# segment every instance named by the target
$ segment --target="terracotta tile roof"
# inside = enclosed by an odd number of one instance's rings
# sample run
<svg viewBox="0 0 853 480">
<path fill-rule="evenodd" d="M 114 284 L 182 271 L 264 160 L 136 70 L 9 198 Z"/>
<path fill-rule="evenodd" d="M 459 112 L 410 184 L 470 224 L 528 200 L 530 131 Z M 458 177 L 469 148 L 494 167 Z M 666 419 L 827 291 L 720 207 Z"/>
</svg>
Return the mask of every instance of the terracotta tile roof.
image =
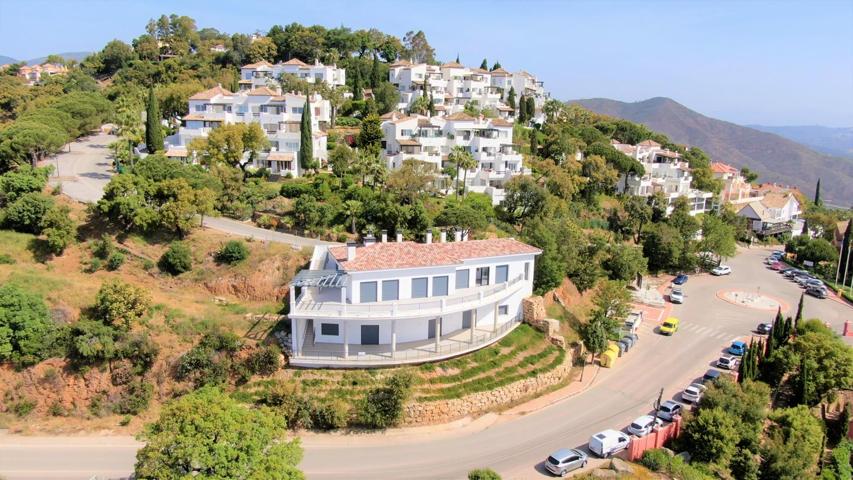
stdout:
<svg viewBox="0 0 853 480">
<path fill-rule="evenodd" d="M 464 65 L 454 61 L 455 62 L 449 62 L 441 65 L 441 68 L 465 68 Z"/>
<path fill-rule="evenodd" d="M 268 96 L 275 97 L 279 95 L 278 93 L 267 87 L 261 87 L 250 90 L 248 93 L 249 96 Z"/>
<path fill-rule="evenodd" d="M 432 124 L 429 119 L 430 118 L 419 118 L 418 121 L 418 127 L 425 128 L 440 128 L 439 126 L 435 125 Z"/>
<path fill-rule="evenodd" d="M 480 68 L 476 68 L 472 69 L 472 72 L 482 74 L 488 74 L 492 73 L 488 70 Z"/>
<path fill-rule="evenodd" d="M 498 104 L 496 108 L 497 110 L 502 111 L 514 111 L 514 109 L 506 105 L 500 104 Z"/>
<path fill-rule="evenodd" d="M 262 67 L 271 67 L 273 66 L 269 63 L 265 61 L 262 61 L 254 63 L 245 65 L 241 68 L 246 69 L 256 69 Z"/>
<path fill-rule="evenodd" d="M 367 271 L 440 266 L 461 264 L 465 260 L 523 254 L 540 254 L 541 250 L 511 238 L 504 239 L 474 240 L 459 242 L 440 243 L 390 242 L 356 247 L 356 259 L 347 262 L 347 246 L 329 247 L 329 252 L 341 265 L 345 271 Z"/>
<path fill-rule="evenodd" d="M 413 64 L 409 61 L 402 59 L 400 59 L 390 65 L 390 68 L 405 67 L 412 66 Z"/>
<path fill-rule="evenodd" d="M 658 155 L 669 158 L 680 158 L 680 154 L 667 150 L 662 150 L 655 153 Z"/>
<path fill-rule="evenodd" d="M 191 113 L 187 115 L 186 115 L 181 119 L 185 120 L 206 120 L 205 116 L 202 114 Z"/>
<path fill-rule="evenodd" d="M 490 120 L 490 122 L 493 126 L 508 127 L 514 126 L 513 125 L 513 123 L 508 121 L 501 118 L 494 118 Z"/>
<path fill-rule="evenodd" d="M 188 157 L 188 152 L 186 147 L 169 147 L 165 153 L 165 157 Z"/>
<path fill-rule="evenodd" d="M 641 142 L 637 145 L 642 146 L 659 147 L 662 145 L 652 140 L 646 140 Z"/>
<path fill-rule="evenodd" d="M 295 152 L 286 152 L 276 151 L 274 152 L 270 152 L 267 157 L 267 160 L 274 161 L 293 161 L 295 158 Z"/>
<path fill-rule="evenodd" d="M 309 65 L 304 62 L 296 58 L 286 61 L 288 62 L 283 62 L 283 65 L 287 65 L 306 66 L 306 67 Z"/>
<path fill-rule="evenodd" d="M 252 82 L 252 80 L 250 79 L 242 79 L 237 82 L 240 84 L 251 84 Z"/>
<path fill-rule="evenodd" d="M 770 192 L 765 195 L 761 202 L 765 207 L 770 208 L 780 208 L 784 207 L 793 196 L 791 193 L 784 193 Z"/>
<path fill-rule="evenodd" d="M 233 93 L 224 88 L 220 85 L 216 85 L 218 86 L 212 88 L 195 94 L 188 98 L 191 100 L 209 100 L 217 96 L 232 96 Z"/>
<path fill-rule="evenodd" d="M 474 121 L 475 119 L 476 121 L 475 117 L 463 112 L 458 112 L 453 114 L 446 117 L 447 120 Z"/>
<path fill-rule="evenodd" d="M 498 68 L 490 72 L 492 75 L 497 76 L 507 76 L 511 75 L 511 73 L 501 67 Z"/>
<path fill-rule="evenodd" d="M 399 139 L 398 142 L 401 146 L 419 146 L 421 145 L 417 140 L 405 139 Z"/>
<path fill-rule="evenodd" d="M 412 120 L 416 120 L 418 117 L 414 116 L 402 116 L 392 120 L 394 124 L 398 124 L 407 122 Z"/>
<path fill-rule="evenodd" d="M 718 162 L 713 162 L 710 167 L 712 172 L 722 174 L 731 173 L 736 174 L 740 172 L 734 167 L 730 165 L 724 163 Z"/>
</svg>

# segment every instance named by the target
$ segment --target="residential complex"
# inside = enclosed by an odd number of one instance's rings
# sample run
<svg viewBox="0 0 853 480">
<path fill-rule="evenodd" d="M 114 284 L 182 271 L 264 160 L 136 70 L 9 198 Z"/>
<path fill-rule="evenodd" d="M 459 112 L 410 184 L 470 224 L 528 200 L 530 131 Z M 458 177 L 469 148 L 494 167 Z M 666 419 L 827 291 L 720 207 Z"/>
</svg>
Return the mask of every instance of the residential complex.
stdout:
<svg viewBox="0 0 853 480">
<path fill-rule="evenodd" d="M 378 240 L 369 235 L 360 246 L 353 241 L 344 246 L 316 246 L 309 267 L 298 273 L 291 283 L 290 298 L 291 340 L 290 364 L 295 366 L 340 367 L 384 366 L 431 361 L 463 354 L 491 344 L 513 329 L 522 318 L 522 299 L 532 294 L 534 261 L 541 250 L 513 239 L 468 240 L 457 230 L 451 242 L 443 231 L 439 241 L 433 243 L 431 231 L 426 233 L 424 243 L 404 241 L 399 233 L 395 242 L 389 242 L 384 231 Z"/>
<path fill-rule="evenodd" d="M 445 63 L 441 65 L 415 64 L 405 60 L 399 60 L 390 66 L 389 81 L 397 87 L 400 94 L 398 110 L 407 112 L 415 100 L 426 93 L 432 97 L 437 115 L 448 115 L 462 111 L 467 103 L 472 101 L 476 102 L 479 108 L 492 110 L 500 117 L 509 120 L 514 118 L 516 112 L 507 105 L 510 89 L 514 87 L 516 103 L 520 101 L 522 95 L 534 97 L 536 106 L 537 116 L 541 116 L 541 107 L 550 96 L 544 89 L 544 83 L 525 71 L 511 73 L 501 68 L 490 71 L 478 68 L 470 68 L 456 62 Z"/>
<path fill-rule="evenodd" d="M 192 95 L 189 100 L 189 114 L 183 118 L 183 124 L 176 135 L 167 138 L 167 156 L 186 159 L 190 155 L 185 147 L 195 138 L 207 136 L 212 129 L 224 124 L 249 123 L 254 122 L 260 124 L 270 140 L 270 149 L 255 158 L 252 167 L 269 169 L 270 174 L 299 176 L 302 172 L 297 160 L 301 142 L 300 123 L 307 96 L 294 93 L 283 93 L 277 89 L 262 87 L 233 93 L 220 86 Z M 329 102 L 315 93 L 310 99 L 314 158 L 322 162 L 327 158 L 327 136 L 325 132 L 329 125 L 331 108 Z"/>
<path fill-rule="evenodd" d="M 454 146 L 460 146 L 471 152 L 478 165 L 467 174 L 468 189 L 489 195 L 495 205 L 503 199 L 503 185 L 514 176 L 527 173 L 523 166 L 522 156 L 513 144 L 513 123 L 500 118 L 474 117 L 461 112 L 445 116 L 424 117 L 419 115 L 407 116 L 392 112 L 383 116 L 382 130 L 384 135 L 381 154 L 389 169 L 399 168 L 405 159 L 415 159 L 433 164 L 438 175 L 447 164 L 449 155 Z"/>
<path fill-rule="evenodd" d="M 795 236 L 799 234 L 802 227 L 796 222 L 802 214 L 801 203 L 793 192 L 779 192 L 771 191 L 761 196 L 754 197 L 750 202 L 740 204 L 737 214 L 750 220 L 750 227 L 754 233 L 760 236 L 775 235 L 786 232 L 790 232 Z"/>
<path fill-rule="evenodd" d="M 334 65 L 330 66 L 324 65 L 317 61 L 313 64 L 308 64 L 298 59 L 292 59 L 286 62 L 271 64 L 265 61 L 246 65 L 241 68 L 240 90 L 249 90 L 261 87 L 276 87 L 281 76 L 287 74 L 293 75 L 310 83 L 323 82 L 332 87 L 345 86 L 345 70 Z"/>
<path fill-rule="evenodd" d="M 632 173 L 627 175 L 623 174 L 620 178 L 617 185 L 617 192 L 630 195 L 648 197 L 658 192 L 662 192 L 668 199 L 668 205 L 667 213 L 672 212 L 674 200 L 681 197 L 686 198 L 690 207 L 691 216 L 713 209 L 713 193 L 692 188 L 691 183 L 693 178 L 688 163 L 682 159 L 680 154 L 663 148 L 660 144 L 651 140 L 646 140 L 636 145 L 623 144 L 613 139 L 611 143 L 614 148 L 640 162 L 644 169 L 644 174 L 640 176 Z"/>
<path fill-rule="evenodd" d="M 720 202 L 725 203 L 739 204 L 752 201 L 752 185 L 746 181 L 737 168 L 727 164 L 718 162 L 713 162 L 710 167 L 714 178 L 720 179 L 723 183 L 723 187 L 720 196 Z"/>
<path fill-rule="evenodd" d="M 44 63 L 39 65 L 30 66 L 24 65 L 20 66 L 17 76 L 24 79 L 30 86 L 37 84 L 44 78 L 56 75 L 63 75 L 67 74 L 68 70 L 66 66 L 59 64 Z M 11 66 L 8 64 L 4 65 L 0 65 L 0 72 Z"/>
</svg>

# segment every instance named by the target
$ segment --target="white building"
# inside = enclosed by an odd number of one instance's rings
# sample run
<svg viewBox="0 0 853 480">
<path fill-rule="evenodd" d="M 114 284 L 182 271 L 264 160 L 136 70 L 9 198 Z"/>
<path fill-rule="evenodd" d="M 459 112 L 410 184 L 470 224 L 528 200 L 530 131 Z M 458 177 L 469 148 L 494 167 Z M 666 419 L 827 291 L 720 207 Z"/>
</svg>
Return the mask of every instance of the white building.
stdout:
<svg viewBox="0 0 853 480">
<path fill-rule="evenodd" d="M 381 154 L 389 169 L 399 168 L 405 159 L 415 159 L 433 164 L 438 174 L 448 163 L 448 156 L 454 146 L 461 146 L 470 151 L 478 164 L 467 176 L 469 190 L 489 194 L 496 205 L 503 199 L 503 185 L 514 176 L 527 173 L 524 168 L 522 155 L 516 150 L 513 141 L 513 124 L 500 118 L 473 117 L 462 112 L 451 115 L 430 117 L 418 116 L 404 116 L 396 113 L 386 114 L 382 127 L 384 137 Z"/>
<path fill-rule="evenodd" d="M 290 299 L 291 339 L 290 364 L 298 366 L 353 367 L 383 366 L 439 360 L 473 351 L 495 342 L 515 327 L 522 318 L 522 299 L 532 294 L 534 261 L 540 250 L 513 239 L 465 240 L 457 231 L 453 242 L 448 242 L 444 231 L 439 242 L 432 242 L 431 233 L 427 233 L 425 243 L 404 242 L 399 234 L 396 242 L 388 242 L 384 231 L 380 242 L 368 235 L 363 245 L 316 246 L 309 269 L 300 271 L 291 283 Z"/>
<path fill-rule="evenodd" d="M 67 74 L 68 70 L 64 65 L 59 64 L 43 63 L 45 64 L 30 66 L 24 65 L 20 67 L 17 76 L 23 78 L 30 86 L 38 84 L 45 78 L 57 75 L 63 75 Z"/>
<path fill-rule="evenodd" d="M 278 86 L 278 79 L 285 74 L 291 74 L 310 83 L 323 82 L 332 87 L 343 86 L 346 80 L 345 69 L 336 67 L 336 65 L 327 66 L 316 61 L 313 65 L 307 64 L 297 59 L 292 59 L 286 62 L 271 64 L 265 61 L 246 65 L 241 68 L 241 78 L 239 82 L 241 90 L 249 90 L 261 87 L 273 87 Z"/>
<path fill-rule="evenodd" d="M 270 150 L 259 155 L 254 161 L 253 168 L 267 168 L 273 174 L 298 176 L 302 173 L 297 160 L 301 141 L 300 128 L 301 118 L 306 101 L 306 96 L 293 93 L 286 93 L 266 87 L 233 93 L 218 86 L 191 96 L 189 100 L 189 114 L 184 117 L 178 133 L 166 139 L 167 147 L 166 156 L 184 158 L 188 156 L 186 147 L 194 138 L 207 136 L 211 130 L 223 124 L 249 123 L 253 122 L 261 124 L 270 141 Z M 331 108 L 329 102 L 317 94 L 310 98 L 314 157 L 322 163 L 327 159 L 327 136 L 325 132 L 329 125 Z"/>
<path fill-rule="evenodd" d="M 800 233 L 794 222 L 799 219 L 802 213 L 800 202 L 793 193 L 770 192 L 750 202 L 741 204 L 736 214 L 749 220 L 752 231 L 761 236 L 774 235 L 786 232 L 791 232 L 796 235 Z M 800 231 L 803 226 L 799 225 Z"/>
<path fill-rule="evenodd" d="M 720 197 L 721 201 L 725 203 L 739 204 L 754 200 L 751 196 L 752 190 L 752 186 L 747 182 L 738 169 L 730 165 L 718 162 L 713 162 L 710 167 L 713 176 L 723 182 L 723 186 Z"/>
<path fill-rule="evenodd" d="M 431 95 L 438 115 L 460 113 L 468 102 L 475 101 L 480 109 L 491 109 L 504 119 L 513 120 L 516 112 L 506 104 L 510 88 L 515 88 L 517 103 L 523 94 L 536 97 L 537 112 L 541 113 L 541 107 L 548 96 L 542 83 L 526 72 L 511 73 L 501 68 L 491 71 L 478 68 L 470 68 L 456 62 L 452 62 L 441 65 L 415 64 L 405 60 L 399 60 L 391 65 L 389 71 L 389 81 L 396 86 L 400 94 L 400 99 L 397 109 L 406 113 L 414 101 L 426 92 Z"/>
<path fill-rule="evenodd" d="M 616 149 L 641 163 L 644 169 L 644 173 L 641 177 L 635 174 L 621 175 L 617 185 L 617 191 L 629 195 L 647 197 L 651 196 L 657 192 L 661 192 L 667 197 L 668 205 L 667 214 L 671 213 L 674 201 L 682 196 L 688 200 L 691 216 L 713 209 L 713 193 L 692 189 L 691 184 L 693 177 L 687 162 L 683 161 L 679 153 L 666 150 L 658 143 L 648 139 L 636 145 L 623 144 L 613 140 L 611 143 Z"/>
</svg>

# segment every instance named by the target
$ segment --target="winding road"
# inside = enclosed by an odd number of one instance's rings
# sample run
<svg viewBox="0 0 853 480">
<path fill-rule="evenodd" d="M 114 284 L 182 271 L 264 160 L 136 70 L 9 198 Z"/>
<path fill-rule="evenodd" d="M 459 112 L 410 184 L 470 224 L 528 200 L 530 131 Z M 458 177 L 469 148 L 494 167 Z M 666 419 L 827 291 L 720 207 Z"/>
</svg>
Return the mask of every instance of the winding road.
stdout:
<svg viewBox="0 0 853 480">
<path fill-rule="evenodd" d="M 641 328 L 639 344 L 611 369 L 601 369 L 590 389 L 527 415 L 491 415 L 457 428 L 429 428 L 373 434 L 306 434 L 301 437 L 306 452 L 301 466 L 309 479 L 462 479 L 470 469 L 488 466 L 496 470 L 506 479 L 546 478 L 540 462 L 551 452 L 562 447 L 584 447 L 590 435 L 606 428 L 622 429 L 635 418 L 651 411 L 653 402 L 663 387 L 665 398 L 678 399 L 678 391 L 704 372 L 732 340 L 749 338 L 758 323 L 772 320 L 776 312 L 757 310 L 723 301 L 715 296 L 719 290 L 732 289 L 765 293 L 783 299 L 795 310 L 802 289 L 762 265 L 768 250 L 745 249 L 727 263 L 734 269 L 729 277 L 692 276 L 684 288 L 687 297 L 684 305 L 674 305 L 672 314 L 682 320 L 682 328 L 672 338 L 654 334 L 655 323 L 648 321 Z M 0 474 L 9 480 L 40 479 L 84 479 L 96 474 L 106 479 L 130 475 L 138 443 L 129 437 L 21 437 L 0 434 Z M 819 317 L 839 332 L 844 321 L 853 318 L 853 308 L 836 298 L 821 300 L 806 296 L 805 317 Z"/>
</svg>

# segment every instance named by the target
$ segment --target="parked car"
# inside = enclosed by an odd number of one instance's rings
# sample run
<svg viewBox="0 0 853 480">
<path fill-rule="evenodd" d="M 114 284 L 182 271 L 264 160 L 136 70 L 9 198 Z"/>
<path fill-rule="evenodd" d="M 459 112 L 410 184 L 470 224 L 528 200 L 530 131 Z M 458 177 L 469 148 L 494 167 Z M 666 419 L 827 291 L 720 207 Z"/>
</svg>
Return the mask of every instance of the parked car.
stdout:
<svg viewBox="0 0 853 480">
<path fill-rule="evenodd" d="M 787 271 L 786 271 L 784 275 L 786 278 L 793 279 L 794 276 L 801 273 L 805 273 L 805 272 L 799 269 L 795 269 L 793 268 Z"/>
<path fill-rule="evenodd" d="M 588 461 L 588 456 L 582 451 L 574 449 L 561 449 L 548 456 L 544 463 L 547 470 L 552 473 L 559 476 L 564 476 L 568 473 L 579 468 L 585 467 Z"/>
<path fill-rule="evenodd" d="M 768 256 L 764 261 L 765 264 L 770 265 L 774 264 L 779 262 L 779 257 L 773 256 Z"/>
<path fill-rule="evenodd" d="M 747 347 L 747 343 L 740 341 L 734 341 L 728 349 L 728 353 L 729 353 L 735 356 L 742 356 L 746 353 Z"/>
<path fill-rule="evenodd" d="M 823 299 L 827 298 L 828 294 L 828 289 L 822 286 L 818 287 L 819 286 L 814 286 L 806 288 L 806 293 L 817 298 Z"/>
<path fill-rule="evenodd" d="M 659 329 L 659 332 L 664 335 L 672 335 L 678 330 L 680 322 L 677 318 L 673 317 L 668 317 L 664 322 Z"/>
<path fill-rule="evenodd" d="M 670 302 L 676 304 L 682 304 L 684 301 L 684 291 L 680 288 L 673 288 L 670 293 L 669 298 L 670 296 Z"/>
<path fill-rule="evenodd" d="M 721 372 L 715 369 L 709 369 L 702 377 L 703 383 L 711 383 L 717 380 L 721 376 Z"/>
<path fill-rule="evenodd" d="M 728 370 L 733 370 L 737 368 L 738 359 L 734 356 L 724 355 L 719 358 L 716 363 L 716 366 Z"/>
<path fill-rule="evenodd" d="M 796 269 L 795 269 L 791 267 L 786 267 L 779 270 L 779 273 L 784 275 Z"/>
<path fill-rule="evenodd" d="M 692 383 L 686 388 L 682 391 L 681 395 L 681 399 L 686 402 L 697 403 L 701 398 L 704 393 L 707 389 L 705 385 L 698 383 Z"/>
<path fill-rule="evenodd" d="M 716 276 L 728 275 L 732 273 L 732 268 L 726 265 L 720 265 L 712 270 L 711 273 L 712 274 Z"/>
<path fill-rule="evenodd" d="M 682 285 L 688 282 L 688 275 L 682 273 L 675 277 L 675 278 L 672 283 L 675 285 Z"/>
<path fill-rule="evenodd" d="M 757 333 L 762 334 L 768 334 L 771 332 L 772 328 L 772 324 L 770 323 L 760 323 L 756 329 Z"/>
<path fill-rule="evenodd" d="M 816 278 L 806 281 L 806 288 L 815 287 L 825 288 L 825 286 L 824 282 Z"/>
<path fill-rule="evenodd" d="M 657 412 L 657 416 L 663 420 L 672 421 L 675 417 L 680 415 L 683 408 L 681 404 L 671 400 L 666 400 L 668 401 L 663 402 Z"/>
<path fill-rule="evenodd" d="M 649 434 L 656 426 L 662 425 L 662 421 L 654 416 L 650 415 L 645 415 L 636 419 L 628 426 L 628 432 L 638 437 L 642 437 Z"/>
<path fill-rule="evenodd" d="M 807 283 L 815 279 L 813 276 L 809 275 L 801 275 L 796 278 L 797 285 L 798 284 L 801 288 L 805 288 L 807 287 Z"/>
<path fill-rule="evenodd" d="M 630 442 L 628 435 L 619 431 L 610 429 L 600 432 L 592 436 L 589 441 L 589 450 L 593 453 L 602 458 L 606 458 L 627 448 Z"/>
<path fill-rule="evenodd" d="M 643 322 L 643 312 L 630 312 L 625 322 L 625 326 L 631 333 L 635 333 Z"/>
<path fill-rule="evenodd" d="M 780 257 L 781 257 L 785 256 L 785 252 L 781 250 L 776 250 L 772 252 L 771 255 L 776 255 Z"/>
<path fill-rule="evenodd" d="M 770 265 L 771 270 L 779 271 L 783 269 L 784 265 L 784 264 L 780 262 L 776 262 Z"/>
</svg>

